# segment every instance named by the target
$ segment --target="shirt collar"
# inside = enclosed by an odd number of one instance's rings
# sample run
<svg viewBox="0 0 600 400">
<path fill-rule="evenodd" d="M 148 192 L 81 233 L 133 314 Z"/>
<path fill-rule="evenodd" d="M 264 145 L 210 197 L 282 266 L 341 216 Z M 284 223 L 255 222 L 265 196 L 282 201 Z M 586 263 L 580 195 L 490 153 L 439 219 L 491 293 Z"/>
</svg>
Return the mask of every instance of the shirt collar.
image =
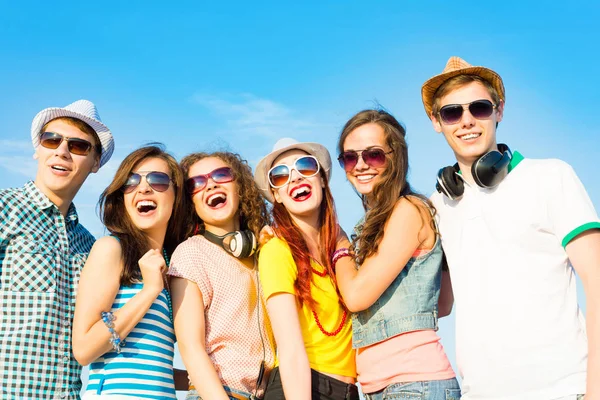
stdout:
<svg viewBox="0 0 600 400">
<path fill-rule="evenodd" d="M 24 190 L 27 195 L 40 209 L 44 210 L 54 206 L 55 207 L 57 206 L 38 188 L 33 181 L 29 181 L 24 185 Z M 78 223 L 78 216 L 77 211 L 75 206 L 72 202 L 66 214 L 66 221 L 73 222 L 76 226 Z"/>
<path fill-rule="evenodd" d="M 74 224 L 76 226 L 78 223 L 78 214 L 75 206 L 74 203 L 71 203 L 69 208 L 65 219 L 70 222 Z"/>
<path fill-rule="evenodd" d="M 50 207 L 55 206 L 44 193 L 37 187 L 33 181 L 30 181 L 25 184 L 24 191 L 33 202 L 42 209 L 46 209 Z"/>
<path fill-rule="evenodd" d="M 518 151 L 514 151 L 512 154 L 512 157 L 510 162 L 508 166 L 508 172 L 510 173 L 520 162 L 524 160 L 524 156 L 520 153 Z"/>
</svg>

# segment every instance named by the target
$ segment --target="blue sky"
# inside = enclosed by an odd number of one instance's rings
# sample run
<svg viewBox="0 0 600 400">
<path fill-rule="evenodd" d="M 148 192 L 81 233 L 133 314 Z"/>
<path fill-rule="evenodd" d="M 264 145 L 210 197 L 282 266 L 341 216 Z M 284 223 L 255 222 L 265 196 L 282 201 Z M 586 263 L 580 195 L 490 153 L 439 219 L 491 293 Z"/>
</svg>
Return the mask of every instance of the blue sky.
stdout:
<svg viewBox="0 0 600 400">
<path fill-rule="evenodd" d="M 177 158 L 196 150 L 229 149 L 240 153 L 253 165 L 270 150 L 277 139 L 285 136 L 325 144 L 334 155 L 336 140 L 345 121 L 356 112 L 380 103 L 406 125 L 413 187 L 430 195 L 438 168 L 453 163 L 453 156 L 442 137 L 434 132 L 421 104 L 420 87 L 424 81 L 442 70 L 449 56 L 458 55 L 473 64 L 491 67 L 504 78 L 507 101 L 497 137 L 530 158 L 561 158 L 574 166 L 598 211 L 600 207 L 600 183 L 597 178 L 600 137 L 598 125 L 600 60 L 598 55 L 600 2 L 478 2 L 302 2 L 175 2 L 167 7 L 164 2 L 139 1 L 71 2 L 0 1 L 0 165 L 1 187 L 19 186 L 36 174 L 29 132 L 32 117 L 43 108 L 66 105 L 83 97 L 96 103 L 102 118 L 115 134 L 116 149 L 111 161 L 85 184 L 76 200 L 82 222 L 98 237 L 104 233 L 94 210 L 99 194 L 109 183 L 120 161 L 133 149 L 150 141 L 162 141 Z M 342 226 L 349 231 L 362 212 L 358 199 L 336 164 L 331 184 Z M 450 357 L 454 362 L 454 320 L 452 316 L 442 322 L 440 332 Z"/>
</svg>

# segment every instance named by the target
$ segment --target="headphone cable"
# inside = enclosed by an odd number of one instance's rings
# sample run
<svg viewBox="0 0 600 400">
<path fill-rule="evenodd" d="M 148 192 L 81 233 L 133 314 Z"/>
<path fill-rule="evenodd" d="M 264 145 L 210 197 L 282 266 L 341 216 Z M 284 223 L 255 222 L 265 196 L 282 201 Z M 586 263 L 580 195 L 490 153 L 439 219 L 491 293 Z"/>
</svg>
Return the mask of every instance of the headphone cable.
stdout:
<svg viewBox="0 0 600 400">
<path fill-rule="evenodd" d="M 263 352 L 263 359 L 260 366 L 255 388 L 254 397 L 256 398 L 259 387 L 262 383 L 264 372 L 266 360 L 266 351 L 264 339 L 262 333 L 262 327 L 260 319 L 260 304 L 261 300 L 260 289 L 260 280 L 258 272 L 258 252 L 253 257 L 254 264 L 255 274 L 257 285 L 257 319 L 258 323 L 259 335 L 261 339 L 262 348 Z"/>
</svg>

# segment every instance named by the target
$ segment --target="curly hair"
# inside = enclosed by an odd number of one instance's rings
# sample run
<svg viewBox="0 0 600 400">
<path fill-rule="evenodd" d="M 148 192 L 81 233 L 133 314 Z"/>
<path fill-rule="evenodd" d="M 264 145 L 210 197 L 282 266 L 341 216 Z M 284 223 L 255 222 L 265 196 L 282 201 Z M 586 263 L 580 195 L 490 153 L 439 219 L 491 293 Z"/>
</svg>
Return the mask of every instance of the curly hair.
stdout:
<svg viewBox="0 0 600 400">
<path fill-rule="evenodd" d="M 184 181 L 182 172 L 177 162 L 173 156 L 166 152 L 162 144 L 158 143 L 136 149 L 123 160 L 110 184 L 101 194 L 98 204 L 100 218 L 110 233 L 119 239 L 121 245 L 124 268 L 121 274 L 120 285 L 130 285 L 141 279 L 141 272 L 137 261 L 150 249 L 150 244 L 146 235 L 134 225 L 125 208 L 123 186 L 136 166 L 146 159 L 155 158 L 165 161 L 169 168 L 175 194 L 172 213 L 168 223 L 163 246 L 168 255 L 171 256 L 176 247 L 184 238 L 183 224 L 186 200 L 185 199 L 183 185 Z"/>
<path fill-rule="evenodd" d="M 187 155 L 180 162 L 180 166 L 183 171 L 185 179 L 189 179 L 189 172 L 192 166 L 199 161 L 206 158 L 213 157 L 220 159 L 232 169 L 234 177 L 238 187 L 240 228 L 241 230 L 249 229 L 258 237 L 260 230 L 266 225 L 270 225 L 270 220 L 266 202 L 265 201 L 254 181 L 251 168 L 246 160 L 236 153 L 222 151 L 213 153 L 202 152 L 198 152 Z M 186 210 L 187 221 L 192 221 L 188 224 L 185 236 L 187 238 L 194 235 L 204 233 L 205 227 L 204 223 L 197 214 L 192 202 L 188 200 Z"/>
<path fill-rule="evenodd" d="M 356 252 L 356 260 L 359 265 L 363 263 L 366 258 L 376 253 L 379 245 L 384 235 L 384 227 L 391 215 L 398 200 L 403 197 L 416 207 L 419 206 L 415 197 L 421 198 L 433 211 L 434 205 L 424 196 L 413 191 L 407 180 L 407 176 L 409 168 L 408 159 L 408 148 L 405 138 L 406 132 L 404 127 L 387 111 L 380 109 L 370 109 L 357 112 L 343 127 L 338 143 L 338 150 L 340 154 L 344 152 L 344 143 L 346 139 L 356 128 L 371 123 L 377 124 L 383 129 L 386 143 L 391 150 L 386 156 L 387 166 L 381 175 L 381 179 L 374 187 L 368 205 L 366 196 L 360 195 L 366 212 L 363 226 L 359 235 L 353 238 L 353 247 Z M 432 217 L 430 222 L 433 230 L 438 234 L 434 220 Z M 424 228 L 426 222 L 420 212 Z M 356 246 L 359 241 L 363 246 Z"/>
</svg>

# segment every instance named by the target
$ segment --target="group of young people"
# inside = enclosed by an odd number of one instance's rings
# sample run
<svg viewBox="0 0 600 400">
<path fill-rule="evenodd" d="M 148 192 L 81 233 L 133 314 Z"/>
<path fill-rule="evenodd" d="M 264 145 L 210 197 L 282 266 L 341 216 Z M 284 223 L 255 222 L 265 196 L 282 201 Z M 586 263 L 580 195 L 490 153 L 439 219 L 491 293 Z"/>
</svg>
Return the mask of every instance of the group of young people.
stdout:
<svg viewBox="0 0 600 400">
<path fill-rule="evenodd" d="M 38 167 L 35 179 L 21 188 L 0 190 L 0 290 L 1 296 L 0 351 L 2 399 L 80 398 L 82 364 L 91 368 L 83 399 L 174 399 L 178 390 L 188 390 L 187 399 L 359 399 L 358 383 L 367 400 L 385 399 L 600 400 L 600 222 L 587 193 L 571 167 L 560 160 L 531 160 L 496 140 L 496 129 L 504 114 L 505 93 L 501 77 L 487 67 L 474 67 L 457 57 L 451 57 L 442 73 L 424 82 L 421 100 L 436 132 L 443 133 L 458 162 L 439 170 L 435 194 L 428 198 L 413 191 L 407 180 L 409 162 L 405 128 L 389 112 L 379 109 L 360 111 L 347 121 L 339 135 L 337 160 L 362 201 L 365 213 L 349 236 L 340 228 L 329 183 L 333 166 L 329 151 L 322 145 L 281 138 L 253 171 L 244 159 L 231 152 L 191 153 L 178 162 L 160 145 L 147 145 L 126 156 L 99 201 L 100 218 L 110 235 L 96 240 L 79 222 L 73 199 L 90 173 L 97 172 L 112 156 L 114 140 L 93 104 L 83 99 L 63 108 L 44 109 L 33 120 L 31 135 Z M 462 390 L 437 334 L 438 321 L 456 307 L 456 350 Z M 587 299 L 587 322 L 577 304 L 575 270 L 581 278 Z M 172 368 L 176 341 L 186 370 Z"/>
</svg>

